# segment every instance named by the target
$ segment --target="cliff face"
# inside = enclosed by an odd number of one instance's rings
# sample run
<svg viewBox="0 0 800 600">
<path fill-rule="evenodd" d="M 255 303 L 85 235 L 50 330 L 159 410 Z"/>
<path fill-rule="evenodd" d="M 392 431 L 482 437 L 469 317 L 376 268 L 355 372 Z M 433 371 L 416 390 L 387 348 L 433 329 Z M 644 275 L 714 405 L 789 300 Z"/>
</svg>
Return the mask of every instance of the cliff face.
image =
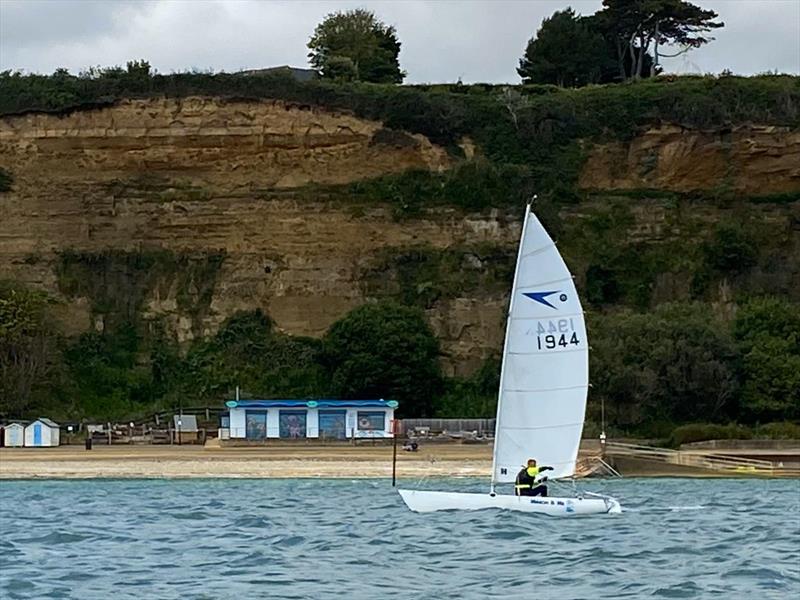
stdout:
<svg viewBox="0 0 800 600">
<path fill-rule="evenodd" d="M 60 116 L 38 114 L 0 119 L 0 164 L 14 175 L 13 192 L 0 195 L 0 276 L 30 283 L 62 299 L 63 326 L 70 333 L 104 326 L 108 310 L 92 301 L 100 286 L 123 288 L 136 274 L 127 260 L 98 262 L 95 257 L 104 253 L 152 253 L 166 250 L 176 257 L 176 268 L 157 271 L 127 292 L 142 296 L 138 309 L 146 319 L 162 317 L 182 342 L 213 333 L 235 311 L 262 307 L 280 328 L 294 334 L 321 335 L 332 322 L 366 299 L 359 275 L 380 248 L 420 245 L 441 248 L 470 241 L 510 244 L 519 230 L 500 226 L 496 218 L 465 218 L 454 212 L 408 224 L 397 223 L 386 207 L 357 212 L 327 201 L 323 187 L 412 169 L 440 170 L 450 166 L 448 154 L 421 136 L 387 130 L 379 123 L 273 102 L 241 103 L 192 98 L 181 100 L 129 100 L 115 107 Z M 453 365 L 476 362 L 501 339 L 501 297 L 460 299 L 430 312 L 431 322 L 442 335 Z M 208 291 L 209 269 L 191 269 L 211 254 L 221 257 L 204 310 L 192 310 Z M 65 285 L 63 252 L 95 260 L 90 270 L 67 269 L 67 276 L 80 281 Z M 86 286 L 86 278 L 100 280 Z"/>
<path fill-rule="evenodd" d="M 589 157 L 580 178 L 580 187 L 604 190 L 626 190 L 647 188 L 683 192 L 727 190 L 753 195 L 800 193 L 800 132 L 781 127 L 743 126 L 723 130 L 707 131 L 688 130 L 681 127 L 668 125 L 650 129 L 627 143 L 619 142 L 600 144 L 591 149 Z"/>
<path fill-rule="evenodd" d="M 238 310 L 264 309 L 286 333 L 319 336 L 344 313 L 378 294 L 368 278 L 386 279 L 398 286 L 397 269 L 381 269 L 381 257 L 411 251 L 456 251 L 456 266 L 466 279 L 487 270 L 481 248 L 499 248 L 509 263 L 519 235 L 518 217 L 497 211 L 469 216 L 452 208 L 432 210 L 413 220 L 397 221 L 386 206 L 359 207 L 333 200 L 328 187 L 415 169 L 439 171 L 453 166 L 447 153 L 424 137 L 388 129 L 380 123 L 278 102 L 242 102 L 189 98 L 124 101 L 113 107 L 62 115 L 32 114 L 0 118 L 0 165 L 14 176 L 12 192 L 0 194 L 0 277 L 26 282 L 61 299 L 62 326 L 69 333 L 105 328 L 116 313 L 128 311 L 146 320 L 161 319 L 182 342 L 213 334 L 224 320 Z M 627 142 L 591 147 L 579 184 L 601 190 L 652 188 L 683 191 L 712 190 L 723 184 L 748 193 L 800 193 L 800 134 L 782 129 L 750 127 L 727 132 L 690 131 L 661 126 Z M 508 279 L 487 286 L 478 275 L 466 291 L 439 296 L 426 305 L 429 319 L 442 342 L 448 372 L 469 373 L 502 344 Z M 640 239 L 670 237 L 661 211 L 651 211 L 652 218 L 637 219 Z M 580 219 L 580 208 L 563 211 L 564 220 Z"/>
</svg>

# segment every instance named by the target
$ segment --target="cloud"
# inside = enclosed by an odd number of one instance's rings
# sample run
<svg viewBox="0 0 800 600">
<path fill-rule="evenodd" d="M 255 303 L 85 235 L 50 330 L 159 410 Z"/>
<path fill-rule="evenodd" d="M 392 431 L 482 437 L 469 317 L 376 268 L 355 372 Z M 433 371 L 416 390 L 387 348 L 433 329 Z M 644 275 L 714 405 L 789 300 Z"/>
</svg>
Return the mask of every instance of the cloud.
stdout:
<svg viewBox="0 0 800 600">
<path fill-rule="evenodd" d="M 322 1 L 190 0 L 1 0 L 0 5 L 0 70 L 10 69 L 49 73 L 62 66 L 74 73 L 91 66 L 124 65 L 128 60 L 144 58 L 162 73 L 192 69 L 232 71 L 278 65 L 307 66 L 307 42 L 315 26 L 330 12 L 366 6 L 397 29 L 402 42 L 401 65 L 408 73 L 408 82 L 443 82 L 448 81 L 519 82 L 515 69 L 529 38 L 535 33 L 543 18 L 569 5 L 585 15 L 600 9 L 602 0 L 474 1 L 453 2 L 408 0 L 403 2 L 355 1 L 328 2 Z M 695 0 L 703 6 L 717 11 L 727 27 L 715 32 L 716 42 L 677 58 L 663 60 L 668 72 L 718 72 L 725 68 L 747 75 L 773 69 L 800 74 L 800 3 L 796 0 Z"/>
</svg>

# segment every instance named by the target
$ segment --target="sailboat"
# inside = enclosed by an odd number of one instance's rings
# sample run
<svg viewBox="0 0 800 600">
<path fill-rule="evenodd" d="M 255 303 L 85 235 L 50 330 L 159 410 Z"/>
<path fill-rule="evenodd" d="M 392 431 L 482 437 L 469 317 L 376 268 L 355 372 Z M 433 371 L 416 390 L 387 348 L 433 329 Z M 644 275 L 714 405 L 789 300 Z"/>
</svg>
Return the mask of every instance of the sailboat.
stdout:
<svg viewBox="0 0 800 600">
<path fill-rule="evenodd" d="M 588 387 L 588 344 L 583 312 L 573 279 L 555 244 L 528 205 L 525 212 L 508 314 L 501 370 L 490 489 L 485 493 L 468 493 L 402 489 L 398 490 L 407 507 L 416 512 L 429 512 L 443 510 L 476 510 L 492 508 L 563 516 L 621 512 L 620 502 L 611 497 L 588 492 L 576 492 L 568 497 L 519 496 L 497 493 L 496 484 L 515 481 L 516 475 L 529 458 L 536 459 L 539 465 L 552 467 L 551 480 L 570 478 L 574 475 L 584 421 Z"/>
</svg>

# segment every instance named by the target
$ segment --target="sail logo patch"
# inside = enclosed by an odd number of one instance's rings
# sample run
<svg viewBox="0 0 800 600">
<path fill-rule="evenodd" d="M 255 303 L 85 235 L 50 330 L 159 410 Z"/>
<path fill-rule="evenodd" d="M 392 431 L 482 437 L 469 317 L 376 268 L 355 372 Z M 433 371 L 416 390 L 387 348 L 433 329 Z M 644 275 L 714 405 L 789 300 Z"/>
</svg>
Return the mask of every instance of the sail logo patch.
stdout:
<svg viewBox="0 0 800 600">
<path fill-rule="evenodd" d="M 567 299 L 567 295 L 557 290 L 552 291 L 538 292 L 531 292 L 523 293 L 524 296 L 543 305 L 557 310 L 557 307 L 550 303 L 548 297 L 554 294 L 559 294 L 559 300 L 564 303 Z"/>
</svg>

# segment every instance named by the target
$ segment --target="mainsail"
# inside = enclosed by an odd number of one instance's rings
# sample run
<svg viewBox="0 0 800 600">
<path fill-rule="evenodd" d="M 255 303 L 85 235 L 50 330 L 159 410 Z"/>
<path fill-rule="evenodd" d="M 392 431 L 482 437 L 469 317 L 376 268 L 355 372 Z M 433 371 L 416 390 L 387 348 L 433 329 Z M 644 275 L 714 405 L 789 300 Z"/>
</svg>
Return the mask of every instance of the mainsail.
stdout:
<svg viewBox="0 0 800 600">
<path fill-rule="evenodd" d="M 552 478 L 571 476 L 574 472 L 583 426 L 588 385 L 588 345 L 583 313 L 572 277 L 555 244 L 528 206 L 526 210 L 510 302 L 500 381 L 493 464 L 492 482 L 511 482 L 528 458 L 535 458 L 539 465 L 553 466 Z"/>
</svg>

